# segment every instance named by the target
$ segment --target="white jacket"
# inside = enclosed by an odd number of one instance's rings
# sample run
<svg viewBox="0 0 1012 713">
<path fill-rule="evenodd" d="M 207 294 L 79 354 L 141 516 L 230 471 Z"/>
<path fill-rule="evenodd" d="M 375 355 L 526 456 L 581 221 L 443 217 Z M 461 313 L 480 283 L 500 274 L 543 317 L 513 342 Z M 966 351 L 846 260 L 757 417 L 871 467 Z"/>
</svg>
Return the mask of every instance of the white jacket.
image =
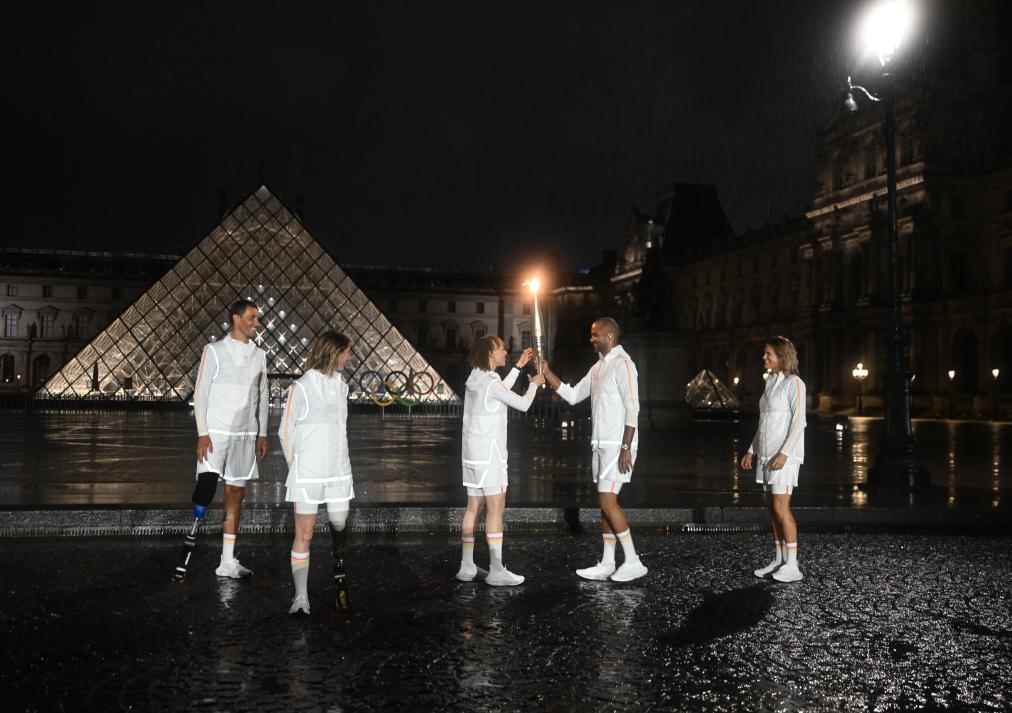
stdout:
<svg viewBox="0 0 1012 713">
<path fill-rule="evenodd" d="M 638 374 L 632 359 L 620 345 L 616 345 L 604 356 L 600 356 L 584 378 L 574 387 L 564 383 L 558 387 L 557 392 L 562 399 L 574 405 L 590 396 L 592 416 L 592 448 L 618 446 L 622 444 L 625 426 L 637 428 L 639 411 L 638 392 Z M 638 448 L 638 428 L 634 435 L 630 449 L 634 451 Z"/>
<path fill-rule="evenodd" d="M 764 393 L 759 402 L 760 416 L 758 429 L 748 451 L 758 456 L 760 465 L 764 464 L 778 453 L 783 453 L 788 456 L 789 462 L 804 463 L 804 430 L 806 426 L 805 403 L 806 386 L 798 375 L 784 375 L 781 371 L 767 377 Z"/>
<path fill-rule="evenodd" d="M 208 344 L 203 351 L 194 390 L 194 411 L 199 436 L 221 437 L 266 436 L 268 400 L 266 353 L 251 341 L 244 343 L 227 336 L 221 340 Z"/>
<path fill-rule="evenodd" d="M 520 372 L 514 367 L 503 381 L 494 370 L 486 371 L 474 368 L 466 381 L 463 411 L 462 460 L 464 466 L 476 470 L 507 469 L 507 406 L 526 413 L 534 398 L 538 387 L 531 384 L 523 397 L 511 390 Z"/>
<path fill-rule="evenodd" d="M 289 474 L 286 486 L 290 488 L 311 485 L 329 485 L 352 479 L 347 437 L 347 403 L 348 387 L 340 373 L 327 376 L 313 368 L 292 384 L 278 431 L 285 457 L 289 465 Z"/>
</svg>

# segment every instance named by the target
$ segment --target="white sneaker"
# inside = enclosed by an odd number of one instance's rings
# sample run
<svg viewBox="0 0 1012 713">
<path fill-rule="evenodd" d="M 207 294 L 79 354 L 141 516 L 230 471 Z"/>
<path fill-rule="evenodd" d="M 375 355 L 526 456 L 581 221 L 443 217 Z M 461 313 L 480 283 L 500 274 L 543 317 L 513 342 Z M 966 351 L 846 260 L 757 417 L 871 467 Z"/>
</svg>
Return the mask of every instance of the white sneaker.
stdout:
<svg viewBox="0 0 1012 713">
<path fill-rule="evenodd" d="M 472 564 L 470 567 L 462 563 L 455 577 L 458 580 L 464 582 L 470 582 L 476 579 L 486 579 L 488 575 L 487 571 Z"/>
<path fill-rule="evenodd" d="M 622 582 L 631 581 L 641 577 L 647 574 L 648 570 L 637 557 L 633 560 L 626 560 L 610 577 L 611 581 Z"/>
<path fill-rule="evenodd" d="M 506 568 L 496 571 L 491 571 L 485 579 L 486 583 L 491 586 L 516 586 L 521 584 L 526 580 L 523 576 L 512 573 Z"/>
<path fill-rule="evenodd" d="M 614 561 L 609 563 L 599 562 L 594 566 L 576 570 L 576 574 L 580 577 L 584 579 L 599 581 L 604 581 L 609 579 L 616 569 Z"/>
<path fill-rule="evenodd" d="M 288 614 L 296 614 L 300 612 L 306 615 L 310 615 L 310 605 L 307 597 L 303 596 L 296 596 L 293 601 Z"/>
<path fill-rule="evenodd" d="M 252 571 L 241 565 L 237 559 L 232 559 L 229 563 L 221 562 L 215 572 L 218 577 L 228 577 L 234 579 L 238 579 L 248 577 L 252 575 Z"/>
<path fill-rule="evenodd" d="M 786 583 L 799 581 L 803 579 L 803 575 L 796 564 L 793 565 L 785 564 L 772 575 L 775 580 Z"/>
<path fill-rule="evenodd" d="M 768 566 L 754 570 L 754 575 L 759 578 L 762 578 L 774 572 L 784 565 L 783 561 L 779 559 L 775 559 Z"/>
</svg>

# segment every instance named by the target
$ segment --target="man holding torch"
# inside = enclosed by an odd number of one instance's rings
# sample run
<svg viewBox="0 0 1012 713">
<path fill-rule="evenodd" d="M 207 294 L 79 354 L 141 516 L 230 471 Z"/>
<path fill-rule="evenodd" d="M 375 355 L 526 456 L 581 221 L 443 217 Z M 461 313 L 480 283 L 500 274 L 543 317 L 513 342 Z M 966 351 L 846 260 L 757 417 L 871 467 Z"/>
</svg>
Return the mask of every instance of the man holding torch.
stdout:
<svg viewBox="0 0 1012 713">
<path fill-rule="evenodd" d="M 619 344 L 620 328 L 613 319 L 604 316 L 592 323 L 590 341 L 598 356 L 598 361 L 575 387 L 563 383 L 550 369 L 546 360 L 540 361 L 547 384 L 564 400 L 574 405 L 590 396 L 592 404 L 592 475 L 598 491 L 598 500 L 602 515 L 603 556 L 596 566 L 575 571 L 583 579 L 625 582 L 644 576 L 648 571 L 636 554 L 627 520 L 617 500 L 622 485 L 630 481 L 638 447 L 637 423 L 639 410 L 637 371 L 632 359 Z M 616 570 L 615 553 L 617 541 L 622 544 L 625 560 Z"/>
</svg>

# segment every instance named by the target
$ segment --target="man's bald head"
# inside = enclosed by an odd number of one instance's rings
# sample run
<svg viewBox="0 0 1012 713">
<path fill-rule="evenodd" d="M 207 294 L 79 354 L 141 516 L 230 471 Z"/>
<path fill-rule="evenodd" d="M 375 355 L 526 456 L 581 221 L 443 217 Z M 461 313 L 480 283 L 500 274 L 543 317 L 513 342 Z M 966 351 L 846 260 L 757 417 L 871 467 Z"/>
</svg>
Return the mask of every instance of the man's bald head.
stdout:
<svg viewBox="0 0 1012 713">
<path fill-rule="evenodd" d="M 614 344 L 618 343 L 621 335 L 621 331 L 617 322 L 613 319 L 609 317 L 603 317 L 595 320 L 594 324 L 598 331 L 611 336 Z"/>
</svg>

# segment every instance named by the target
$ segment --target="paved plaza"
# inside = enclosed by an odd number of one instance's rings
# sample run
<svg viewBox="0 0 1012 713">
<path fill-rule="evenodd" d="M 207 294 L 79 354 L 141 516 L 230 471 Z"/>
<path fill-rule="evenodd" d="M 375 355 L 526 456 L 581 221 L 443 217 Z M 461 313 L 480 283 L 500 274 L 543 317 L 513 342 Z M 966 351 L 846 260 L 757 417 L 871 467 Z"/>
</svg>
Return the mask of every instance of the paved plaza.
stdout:
<svg viewBox="0 0 1012 713">
<path fill-rule="evenodd" d="M 506 564 L 529 579 L 521 587 L 506 589 L 456 582 L 457 542 L 450 536 L 354 535 L 350 540 L 351 613 L 339 615 L 330 604 L 328 537 L 314 541 L 310 579 L 311 617 L 287 615 L 291 594 L 287 536 L 241 536 L 236 553 L 255 571 L 251 581 L 220 580 L 213 575 L 217 538 L 204 541 L 185 584 L 170 582 L 180 538 L 73 538 L 0 541 L 4 605 L 0 610 L 0 684 L 5 692 L 4 710 L 273 711 L 909 711 L 913 710 L 998 711 L 1012 708 L 1012 564 L 1009 538 L 818 534 L 802 535 L 800 560 L 806 579 L 794 586 L 756 580 L 749 569 L 768 560 L 769 538 L 758 533 L 638 535 L 637 548 L 651 571 L 645 578 L 625 585 L 581 581 L 571 571 L 594 561 L 599 541 L 595 535 L 531 534 L 506 539 Z"/>
</svg>

